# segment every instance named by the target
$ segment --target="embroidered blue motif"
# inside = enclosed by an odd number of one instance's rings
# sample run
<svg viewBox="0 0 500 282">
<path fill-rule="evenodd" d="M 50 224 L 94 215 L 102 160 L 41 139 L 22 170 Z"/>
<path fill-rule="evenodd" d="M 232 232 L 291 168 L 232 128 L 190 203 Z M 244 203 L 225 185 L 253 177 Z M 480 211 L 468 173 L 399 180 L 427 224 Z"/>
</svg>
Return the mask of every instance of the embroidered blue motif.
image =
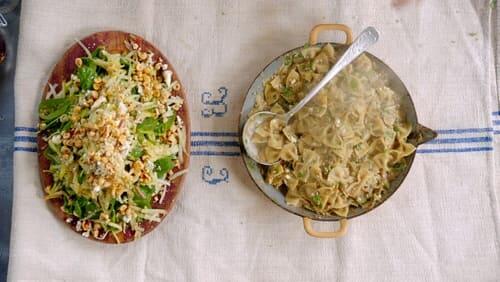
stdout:
<svg viewBox="0 0 500 282">
<path fill-rule="evenodd" d="M 219 95 L 214 95 L 209 92 L 203 92 L 201 95 L 201 100 L 202 104 L 206 105 L 206 107 L 202 109 L 201 113 L 203 117 L 208 118 L 215 116 L 216 117 L 223 117 L 226 112 L 228 108 L 225 100 L 228 94 L 228 89 L 223 86 L 218 89 Z"/>
<path fill-rule="evenodd" d="M 227 168 L 223 168 L 219 170 L 219 174 L 220 178 L 215 175 L 213 175 L 213 169 L 211 166 L 207 165 L 202 168 L 202 180 L 212 185 L 215 185 L 224 182 L 228 183 L 229 177 L 229 172 Z"/>
</svg>

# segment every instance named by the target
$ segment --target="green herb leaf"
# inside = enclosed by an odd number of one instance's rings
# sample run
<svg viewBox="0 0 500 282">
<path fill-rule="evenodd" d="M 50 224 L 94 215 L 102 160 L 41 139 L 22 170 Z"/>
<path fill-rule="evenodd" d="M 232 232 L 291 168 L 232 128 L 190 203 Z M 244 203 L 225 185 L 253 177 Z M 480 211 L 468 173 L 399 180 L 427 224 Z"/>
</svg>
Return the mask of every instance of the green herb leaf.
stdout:
<svg viewBox="0 0 500 282">
<path fill-rule="evenodd" d="M 133 148 L 129 154 L 128 158 L 133 161 L 137 160 L 143 156 L 144 152 L 142 148 L 138 146 L 137 146 Z"/>
<path fill-rule="evenodd" d="M 74 201 L 76 202 L 73 202 L 73 216 L 74 214 L 77 218 L 81 219 L 83 216 L 83 214 L 82 209 L 78 201 Z"/>
<path fill-rule="evenodd" d="M 97 214 L 98 216 L 99 209 L 96 203 L 91 200 L 88 199 L 83 197 L 77 196 L 76 200 L 74 201 L 73 202 L 73 215 L 81 219 L 96 219 Z"/>
<path fill-rule="evenodd" d="M 80 118 L 82 119 L 86 118 L 90 115 L 90 111 L 89 108 L 83 108 L 80 113 Z"/>
<path fill-rule="evenodd" d="M 109 214 L 111 222 L 117 223 L 117 211 L 120 206 L 120 204 L 116 199 L 112 199 L 110 202 L 108 209 L 109 210 Z"/>
<path fill-rule="evenodd" d="M 166 122 L 165 123 L 166 125 L 165 126 L 167 132 L 174 124 L 176 120 L 177 115 L 178 114 L 174 111 L 173 115 L 169 117 L 168 118 Z"/>
<path fill-rule="evenodd" d="M 72 125 L 72 122 L 70 121 L 66 121 L 68 122 L 63 123 L 61 129 L 63 131 L 69 131 L 67 130 L 71 129 Z"/>
<path fill-rule="evenodd" d="M 158 124 L 156 128 L 155 129 L 155 133 L 158 135 L 163 135 L 171 128 L 175 121 L 176 117 L 176 113 L 174 111 L 174 113 L 172 116 L 168 117 L 166 122 L 158 122 Z"/>
<path fill-rule="evenodd" d="M 316 194 L 312 196 L 311 199 L 315 205 L 320 206 L 321 204 L 321 196 L 318 194 Z"/>
<path fill-rule="evenodd" d="M 82 169 L 79 174 L 77 179 L 79 184 L 82 184 L 86 178 L 86 175 L 84 171 Z"/>
<path fill-rule="evenodd" d="M 134 95 L 139 95 L 138 88 L 139 87 L 135 86 L 131 89 L 131 94 Z"/>
<path fill-rule="evenodd" d="M 75 196 L 76 194 L 74 190 L 70 187 L 66 187 L 68 186 L 64 187 L 63 186 L 64 193 L 65 191 L 67 195 L 71 196 Z"/>
<path fill-rule="evenodd" d="M 133 200 L 135 204 L 139 207 L 144 208 L 151 208 L 151 200 L 154 192 L 154 188 L 151 186 L 141 185 L 139 189 L 140 189 L 144 197 L 138 193 L 134 196 Z"/>
<path fill-rule="evenodd" d="M 73 103 L 77 100 L 71 97 L 65 97 L 63 98 L 57 98 L 44 100 L 40 103 L 39 108 L 39 112 L 40 118 L 48 123 L 58 118 L 62 115 L 68 112 Z"/>
<path fill-rule="evenodd" d="M 313 68 L 313 62 L 311 61 L 307 61 L 309 62 L 305 62 L 303 65 L 304 71 L 311 71 Z"/>
<path fill-rule="evenodd" d="M 122 69 L 127 70 L 125 71 L 129 71 L 130 67 L 131 67 L 131 63 L 130 60 L 127 59 L 122 57 L 121 59 L 120 57 L 120 62 Z"/>
<path fill-rule="evenodd" d="M 77 197 L 77 198 L 74 202 L 74 215 L 78 217 L 79 218 L 83 218 L 84 216 L 84 209 L 86 205 L 88 200 L 82 197 Z"/>
<path fill-rule="evenodd" d="M 149 139 L 154 139 L 155 136 L 159 135 L 163 135 L 171 128 L 175 121 L 176 115 L 177 114 L 173 113 L 175 114 L 168 118 L 166 122 L 161 122 L 158 120 L 151 117 L 147 117 L 142 123 L 138 125 L 136 130 L 138 134 L 139 133 L 147 135 Z"/>
<path fill-rule="evenodd" d="M 80 81 L 80 85 L 83 90 L 90 90 L 93 85 L 94 80 L 97 76 L 96 70 L 96 66 L 95 65 L 91 66 L 84 65 L 77 70 L 77 75 Z"/>
<path fill-rule="evenodd" d="M 92 52 L 91 53 L 91 57 L 93 58 L 106 59 L 106 58 L 102 53 L 103 48 L 102 47 L 98 47 Z"/>
<path fill-rule="evenodd" d="M 171 170 L 174 166 L 173 158 L 170 156 L 166 156 L 166 157 L 159 159 L 154 162 L 155 166 L 154 170 L 157 174 L 158 178 L 164 178 L 165 174 Z"/>
<path fill-rule="evenodd" d="M 58 156 L 58 152 L 51 147 L 49 143 L 49 145 L 42 154 L 53 164 L 60 164 L 60 160 Z"/>
<path fill-rule="evenodd" d="M 158 126 L 159 125 L 158 120 L 155 119 L 151 117 L 147 117 L 142 123 L 138 125 L 136 129 L 137 133 L 145 134 L 154 138 L 155 132 L 155 130 Z"/>
<path fill-rule="evenodd" d="M 395 173 L 399 173 L 398 174 L 403 172 L 406 168 L 406 163 L 402 162 L 398 162 L 400 163 L 396 163 L 392 168 L 392 169 Z"/>
<path fill-rule="evenodd" d="M 293 94 L 293 92 L 291 88 L 289 87 L 285 87 L 284 89 L 283 87 L 282 94 L 286 97 L 291 97 Z"/>
<path fill-rule="evenodd" d="M 69 214 L 71 214 L 73 213 L 73 209 L 71 201 L 68 196 L 63 194 L 63 211 Z"/>
<path fill-rule="evenodd" d="M 287 66 L 291 65 L 293 61 L 292 56 L 290 55 L 286 55 L 284 58 L 284 65 Z"/>
</svg>

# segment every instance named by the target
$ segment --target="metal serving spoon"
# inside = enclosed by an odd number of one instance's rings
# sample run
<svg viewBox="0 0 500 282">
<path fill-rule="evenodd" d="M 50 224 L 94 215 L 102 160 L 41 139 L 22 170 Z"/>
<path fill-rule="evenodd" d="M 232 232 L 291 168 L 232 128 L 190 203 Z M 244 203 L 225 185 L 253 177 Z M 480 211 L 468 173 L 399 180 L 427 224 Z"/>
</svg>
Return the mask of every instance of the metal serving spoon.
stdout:
<svg viewBox="0 0 500 282">
<path fill-rule="evenodd" d="M 378 31 L 373 27 L 368 27 L 362 31 L 337 62 L 326 74 L 322 80 L 310 90 L 308 94 L 291 109 L 286 114 L 278 114 L 266 111 L 256 113 L 249 117 L 244 126 L 242 136 L 244 147 L 248 156 L 257 162 L 264 165 L 271 165 L 279 160 L 270 163 L 260 158 L 259 147 L 251 141 L 257 127 L 264 122 L 276 118 L 282 119 L 286 125 L 293 115 L 302 109 L 309 101 L 313 99 L 330 80 L 372 45 L 378 41 L 379 35 Z"/>
<path fill-rule="evenodd" d="M 2 13 L 0 13 L 0 27 L 7 27 L 8 25 L 8 23 L 6 19 Z"/>
</svg>

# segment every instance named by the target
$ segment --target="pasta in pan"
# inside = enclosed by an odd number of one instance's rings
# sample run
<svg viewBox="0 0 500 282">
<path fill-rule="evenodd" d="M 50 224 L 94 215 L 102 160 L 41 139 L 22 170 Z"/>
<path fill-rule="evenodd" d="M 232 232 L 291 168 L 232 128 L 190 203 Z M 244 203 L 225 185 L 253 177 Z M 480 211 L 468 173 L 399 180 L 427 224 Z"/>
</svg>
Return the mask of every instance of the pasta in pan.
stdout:
<svg viewBox="0 0 500 282">
<path fill-rule="evenodd" d="M 261 148 L 261 156 L 270 162 L 280 161 L 276 164 L 263 168 L 266 181 L 277 188 L 285 187 L 287 204 L 306 208 L 319 214 L 347 216 L 351 207 L 369 208 L 374 206 L 388 189 L 390 181 L 402 172 L 407 164 L 405 158 L 415 152 L 415 147 L 406 141 L 412 129 L 401 110 L 398 95 L 390 88 L 387 80 L 368 56 L 362 55 L 338 75 L 307 105 L 293 117 L 288 125 L 278 118 L 267 121 L 258 126 L 251 141 Z M 286 56 L 278 72 L 265 82 L 263 92 L 258 95 L 252 113 L 263 111 L 271 111 L 275 113 L 285 113 L 306 95 L 309 89 L 316 85 L 340 56 L 330 44 L 307 46 Z"/>
</svg>

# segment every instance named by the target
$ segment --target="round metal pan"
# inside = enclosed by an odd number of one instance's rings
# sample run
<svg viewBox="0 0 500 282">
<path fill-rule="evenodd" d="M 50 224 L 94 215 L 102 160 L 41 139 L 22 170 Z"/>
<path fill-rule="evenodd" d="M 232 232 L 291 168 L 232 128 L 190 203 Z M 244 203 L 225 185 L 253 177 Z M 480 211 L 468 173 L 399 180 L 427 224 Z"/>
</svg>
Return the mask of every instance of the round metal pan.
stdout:
<svg viewBox="0 0 500 282">
<path fill-rule="evenodd" d="M 415 155 L 415 153 L 407 157 L 407 167 L 398 177 L 391 182 L 388 191 L 383 196 L 381 200 L 373 208 L 351 208 L 347 216 L 343 217 L 335 215 L 321 215 L 304 208 L 287 205 L 285 201 L 285 197 L 283 193 L 271 185 L 266 183 L 263 176 L 261 166 L 250 158 L 249 158 L 242 146 L 242 157 L 249 174 L 260 190 L 271 200 L 276 204 L 285 210 L 296 215 L 303 217 L 304 221 L 304 228 L 309 235 L 322 238 L 332 238 L 341 236 L 345 234 L 347 230 L 347 220 L 364 214 L 379 206 L 389 198 L 400 186 L 411 168 Z M 379 58 L 367 52 L 365 53 L 389 79 L 389 85 L 400 97 L 402 110 L 406 115 L 407 120 L 411 123 L 413 130 L 409 137 L 409 142 L 417 146 L 433 139 L 438 135 L 434 131 L 423 126 L 418 123 L 416 109 L 408 91 L 401 79 L 383 62 Z M 284 53 L 276 58 L 266 66 L 262 72 L 256 77 L 247 92 L 240 116 L 239 125 L 240 144 L 243 144 L 241 139 L 243 127 L 255 103 L 257 94 L 263 92 L 263 83 L 275 73 L 276 73 L 282 64 L 285 56 L 301 48 L 301 46 Z M 318 33 L 325 30 L 336 30 L 343 31 L 346 36 L 346 40 L 344 44 L 328 42 L 335 48 L 336 52 L 343 52 L 352 41 L 352 34 L 350 28 L 344 25 L 336 24 L 322 24 L 314 27 L 310 33 L 309 44 L 312 45 L 327 43 L 316 43 Z M 333 232 L 319 232 L 314 230 L 311 224 L 311 220 L 320 221 L 340 221 L 340 228 Z"/>
</svg>

